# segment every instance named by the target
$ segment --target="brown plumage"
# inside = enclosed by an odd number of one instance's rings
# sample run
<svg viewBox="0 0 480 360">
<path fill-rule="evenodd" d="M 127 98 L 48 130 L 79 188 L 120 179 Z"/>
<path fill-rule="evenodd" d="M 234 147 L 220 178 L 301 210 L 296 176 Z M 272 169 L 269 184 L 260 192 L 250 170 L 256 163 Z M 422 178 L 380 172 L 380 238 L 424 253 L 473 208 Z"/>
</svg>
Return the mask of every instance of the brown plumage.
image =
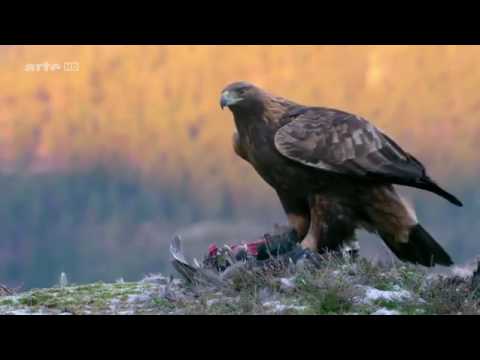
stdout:
<svg viewBox="0 0 480 360">
<path fill-rule="evenodd" d="M 291 226 L 295 228 L 305 247 L 318 251 L 337 249 L 353 240 L 356 229 L 361 228 L 377 233 L 400 259 L 429 266 L 437 264 L 452 265 L 450 257 L 418 223 L 414 212 L 395 191 L 393 184 L 399 184 L 431 191 L 461 207 L 460 201 L 433 182 L 426 173 L 424 166 L 410 154 L 401 149 L 395 142 L 363 118 L 341 111 L 329 108 L 304 106 L 283 98 L 274 96 L 248 82 L 236 82 L 226 87 L 221 94 L 221 108 L 227 106 L 232 111 L 237 131 L 233 138 L 234 151 L 252 165 L 261 177 L 276 190 Z"/>
</svg>

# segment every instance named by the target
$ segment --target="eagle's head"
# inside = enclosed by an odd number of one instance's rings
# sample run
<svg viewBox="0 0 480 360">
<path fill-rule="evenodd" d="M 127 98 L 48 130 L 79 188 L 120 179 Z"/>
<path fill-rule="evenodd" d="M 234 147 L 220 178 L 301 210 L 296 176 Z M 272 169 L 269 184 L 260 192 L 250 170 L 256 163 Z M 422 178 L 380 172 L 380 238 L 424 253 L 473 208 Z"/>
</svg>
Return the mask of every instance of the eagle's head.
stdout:
<svg viewBox="0 0 480 360">
<path fill-rule="evenodd" d="M 264 92 L 256 86 L 250 83 L 243 81 L 238 81 L 240 82 L 235 82 L 225 87 L 221 92 L 220 105 L 222 109 L 225 107 L 229 107 L 232 111 L 244 109 L 253 109 L 258 105 L 262 105 L 263 96 Z"/>
</svg>

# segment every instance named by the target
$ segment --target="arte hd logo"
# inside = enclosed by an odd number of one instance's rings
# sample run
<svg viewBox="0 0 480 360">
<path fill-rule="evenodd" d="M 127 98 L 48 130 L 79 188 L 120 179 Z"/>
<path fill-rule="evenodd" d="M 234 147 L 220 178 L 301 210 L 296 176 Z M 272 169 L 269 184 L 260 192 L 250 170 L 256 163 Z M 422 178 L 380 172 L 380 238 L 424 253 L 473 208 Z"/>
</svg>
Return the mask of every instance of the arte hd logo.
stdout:
<svg viewBox="0 0 480 360">
<path fill-rule="evenodd" d="M 60 63 L 50 63 L 47 61 L 40 63 L 30 63 L 25 65 L 24 70 L 26 72 L 76 72 L 80 71 L 80 63 L 77 61 L 66 62 Z"/>
</svg>

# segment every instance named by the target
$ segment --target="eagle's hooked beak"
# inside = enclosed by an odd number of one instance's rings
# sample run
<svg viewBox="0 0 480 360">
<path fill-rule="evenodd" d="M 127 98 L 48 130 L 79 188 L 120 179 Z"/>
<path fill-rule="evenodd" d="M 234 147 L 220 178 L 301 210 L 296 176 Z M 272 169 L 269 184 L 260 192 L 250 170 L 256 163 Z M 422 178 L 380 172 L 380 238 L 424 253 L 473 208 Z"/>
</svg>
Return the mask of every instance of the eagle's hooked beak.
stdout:
<svg viewBox="0 0 480 360">
<path fill-rule="evenodd" d="M 236 97 L 234 93 L 230 91 L 224 91 L 221 95 L 220 104 L 222 111 L 224 107 L 233 105 L 238 102 L 242 100 L 242 98 L 238 97 Z"/>
</svg>

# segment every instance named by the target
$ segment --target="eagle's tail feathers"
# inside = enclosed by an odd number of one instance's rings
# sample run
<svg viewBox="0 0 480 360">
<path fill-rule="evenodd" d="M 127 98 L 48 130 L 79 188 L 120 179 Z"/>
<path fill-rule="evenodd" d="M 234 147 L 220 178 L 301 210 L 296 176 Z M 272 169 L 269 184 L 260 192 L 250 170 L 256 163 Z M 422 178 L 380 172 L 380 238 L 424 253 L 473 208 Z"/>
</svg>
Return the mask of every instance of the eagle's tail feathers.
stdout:
<svg viewBox="0 0 480 360">
<path fill-rule="evenodd" d="M 400 243 L 392 240 L 392 237 L 386 234 L 380 234 L 385 241 L 385 242 L 395 255 L 402 260 L 417 264 L 420 264 L 429 267 L 436 265 L 441 265 L 448 266 L 453 265 L 453 261 L 447 253 L 431 236 L 420 224 L 416 224 L 410 230 L 408 242 L 404 242 Z"/>
</svg>

